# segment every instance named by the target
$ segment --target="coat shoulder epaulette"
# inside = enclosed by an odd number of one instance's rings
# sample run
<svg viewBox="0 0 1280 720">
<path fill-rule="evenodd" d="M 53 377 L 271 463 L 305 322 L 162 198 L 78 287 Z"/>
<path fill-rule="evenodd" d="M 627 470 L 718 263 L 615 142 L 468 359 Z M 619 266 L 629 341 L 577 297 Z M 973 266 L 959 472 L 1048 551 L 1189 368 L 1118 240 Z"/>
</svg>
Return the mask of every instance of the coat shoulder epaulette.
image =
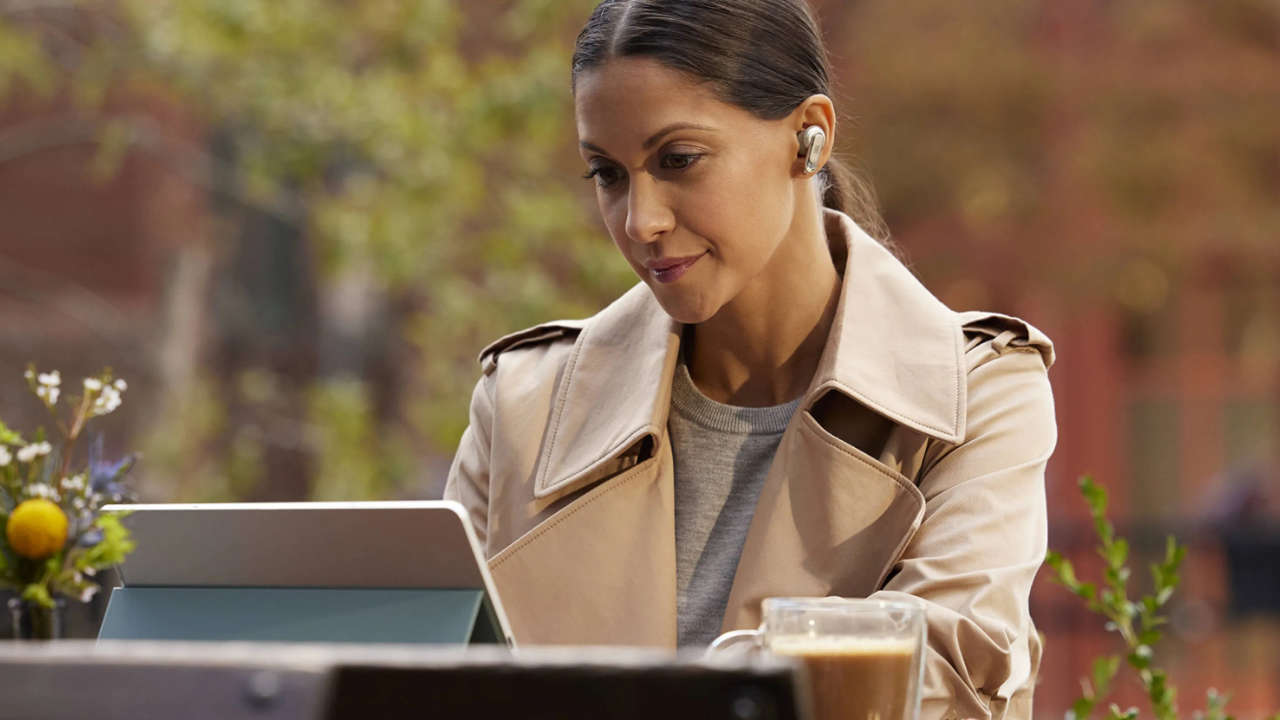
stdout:
<svg viewBox="0 0 1280 720">
<path fill-rule="evenodd" d="M 966 340 L 966 353 L 970 352 L 985 342 L 996 355 L 1018 349 L 1032 349 L 1040 353 L 1047 369 L 1053 364 L 1055 357 L 1053 344 L 1046 334 L 1020 318 L 993 312 L 963 312 L 958 315 Z"/>
<path fill-rule="evenodd" d="M 491 372 L 496 366 L 499 357 L 503 352 L 520 347 L 567 338 L 574 339 L 585 326 L 586 320 L 559 320 L 541 324 L 509 334 L 491 343 L 482 350 L 478 359 L 485 373 Z"/>
</svg>

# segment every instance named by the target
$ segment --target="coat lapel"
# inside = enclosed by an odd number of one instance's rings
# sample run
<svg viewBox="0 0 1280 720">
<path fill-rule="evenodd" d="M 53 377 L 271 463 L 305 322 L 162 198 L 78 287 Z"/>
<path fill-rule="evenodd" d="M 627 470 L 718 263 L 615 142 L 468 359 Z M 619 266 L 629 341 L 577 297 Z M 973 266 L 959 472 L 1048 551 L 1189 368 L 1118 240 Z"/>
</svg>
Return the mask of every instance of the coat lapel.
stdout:
<svg viewBox="0 0 1280 720">
<path fill-rule="evenodd" d="M 831 332 L 805 400 L 806 408 L 828 391 L 837 391 L 898 424 L 946 442 L 958 443 L 964 434 L 964 393 L 963 333 L 954 313 L 934 297 L 899 260 L 845 215 L 827 209 L 825 216 L 827 234 L 833 256 L 844 265 L 841 294 Z"/>
<path fill-rule="evenodd" d="M 769 596 L 865 596 L 880 586 L 923 518 L 924 498 L 904 469 L 914 474 L 910 459 L 929 438 L 956 444 L 964 437 L 965 394 L 962 332 L 954 314 L 928 292 L 897 259 L 844 215 L 826 211 L 827 231 L 834 258 L 843 262 L 842 289 L 835 320 L 817 370 L 800 408 L 784 435 L 766 480 L 745 542 L 722 622 L 722 631 L 757 626 L 760 621 L 760 601 Z M 893 422 L 888 441 L 873 456 L 820 424 L 811 411 L 832 391 L 847 398 L 844 412 L 873 413 Z"/>
<path fill-rule="evenodd" d="M 661 446 L 653 457 L 584 491 L 540 525 L 488 560 L 490 570 L 501 595 L 517 642 L 524 644 L 676 646 L 676 594 L 672 457 L 669 447 Z"/>
<path fill-rule="evenodd" d="M 546 502 L 575 492 L 618 470 L 617 459 L 645 441 L 649 442 L 649 456 L 665 441 L 665 425 L 670 401 L 671 379 L 678 354 L 679 326 L 662 309 L 647 286 L 640 283 L 592 319 L 578 337 L 554 403 L 535 474 L 535 497 Z"/>
<path fill-rule="evenodd" d="M 678 327 L 662 309 L 646 285 L 640 284 L 591 319 L 580 333 L 559 382 L 534 471 L 532 511 L 546 520 L 489 560 L 490 569 L 503 597 L 518 643 L 613 644 L 671 647 L 676 643 L 676 592 L 672 455 L 665 430 L 671 382 L 678 351 Z"/>
</svg>

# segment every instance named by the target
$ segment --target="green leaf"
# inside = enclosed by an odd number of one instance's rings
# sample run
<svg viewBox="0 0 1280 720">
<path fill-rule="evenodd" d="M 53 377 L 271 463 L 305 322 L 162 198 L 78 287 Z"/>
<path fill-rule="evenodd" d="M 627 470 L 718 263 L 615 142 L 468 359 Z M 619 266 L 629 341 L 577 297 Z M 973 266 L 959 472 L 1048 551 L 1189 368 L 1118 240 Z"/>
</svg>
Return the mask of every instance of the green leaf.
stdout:
<svg viewBox="0 0 1280 720">
<path fill-rule="evenodd" d="M 1080 487 L 1083 495 L 1093 514 L 1097 515 L 1105 513 L 1107 506 L 1107 494 L 1105 488 L 1094 482 L 1092 476 L 1084 475 L 1078 481 Z"/>
<path fill-rule="evenodd" d="M 22 592 L 22 598 L 27 601 L 37 603 L 47 608 L 53 608 L 54 605 L 53 600 L 46 586 L 42 583 L 32 583 L 27 585 Z"/>
<path fill-rule="evenodd" d="M 1107 550 L 1114 540 L 1114 528 L 1104 515 L 1100 514 L 1095 516 L 1095 529 L 1100 541 L 1099 554 L 1105 559 L 1108 557 Z"/>
<path fill-rule="evenodd" d="M 1076 577 L 1072 563 L 1059 553 L 1051 551 L 1046 554 L 1045 562 L 1053 572 L 1057 581 L 1074 591 L 1079 586 L 1079 582 Z"/>
<path fill-rule="evenodd" d="M 1150 646 L 1156 644 L 1162 637 L 1162 633 L 1158 630 L 1152 628 L 1148 628 L 1139 634 L 1138 638 L 1138 642 L 1144 645 Z"/>
<path fill-rule="evenodd" d="M 1154 669 L 1149 671 L 1143 670 L 1141 674 L 1157 718 L 1175 718 L 1174 705 L 1176 698 L 1176 689 L 1167 685 L 1167 676 L 1163 670 Z"/>
<path fill-rule="evenodd" d="M 1172 534 L 1166 537 L 1166 551 L 1164 564 L 1176 569 L 1180 564 L 1185 556 L 1187 547 L 1179 544 L 1176 539 Z"/>
<path fill-rule="evenodd" d="M 118 519 L 126 513 L 107 513 L 100 516 L 94 525 L 103 531 L 103 538 L 98 544 L 86 550 L 76 561 L 77 570 L 94 569 L 102 569 L 119 564 L 135 547 L 128 530 Z"/>
<path fill-rule="evenodd" d="M 1097 598 L 1097 593 L 1096 586 L 1092 583 L 1081 583 L 1072 591 L 1078 596 L 1090 602 L 1095 602 Z"/>
<path fill-rule="evenodd" d="M 1106 554 L 1106 558 L 1111 567 L 1119 571 L 1127 560 L 1129 548 L 1127 541 L 1123 537 L 1112 542 L 1108 548 Z"/>
<path fill-rule="evenodd" d="M 26 444 L 18 433 L 10 429 L 0 420 L 0 444 L 13 445 L 24 445 Z"/>
<path fill-rule="evenodd" d="M 1099 701 L 1109 694 L 1112 683 L 1120 667 L 1120 658 L 1116 656 L 1106 656 L 1095 659 L 1092 668 L 1092 679 L 1094 691 L 1094 701 Z"/>
<path fill-rule="evenodd" d="M 1092 713 L 1095 703 L 1087 698 L 1081 697 L 1076 700 L 1073 705 L 1071 710 L 1065 715 L 1069 720 L 1087 720 Z"/>
</svg>

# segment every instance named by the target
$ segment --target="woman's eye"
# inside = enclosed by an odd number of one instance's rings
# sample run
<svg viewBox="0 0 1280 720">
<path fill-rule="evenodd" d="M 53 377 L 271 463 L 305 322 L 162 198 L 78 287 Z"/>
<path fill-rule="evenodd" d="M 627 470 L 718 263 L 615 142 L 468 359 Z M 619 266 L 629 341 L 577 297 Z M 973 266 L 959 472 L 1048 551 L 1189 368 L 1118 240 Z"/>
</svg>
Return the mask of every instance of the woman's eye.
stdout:
<svg viewBox="0 0 1280 720">
<path fill-rule="evenodd" d="M 661 166 L 665 169 L 675 169 L 677 170 L 686 169 L 696 163 L 701 156 L 699 154 L 677 153 L 664 155 L 661 162 Z"/>
<path fill-rule="evenodd" d="M 583 177 L 586 179 L 595 179 L 598 187 L 607 187 L 616 182 L 619 178 L 620 173 L 617 169 L 609 166 L 602 165 L 591 168 Z"/>
</svg>

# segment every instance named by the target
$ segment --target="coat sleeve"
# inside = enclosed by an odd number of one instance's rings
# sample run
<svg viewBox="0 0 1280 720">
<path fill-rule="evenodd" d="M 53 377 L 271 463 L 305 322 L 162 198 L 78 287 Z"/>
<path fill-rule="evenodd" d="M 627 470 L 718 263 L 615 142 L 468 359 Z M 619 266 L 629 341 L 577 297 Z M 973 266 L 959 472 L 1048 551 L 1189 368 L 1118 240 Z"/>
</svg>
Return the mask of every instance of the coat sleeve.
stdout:
<svg viewBox="0 0 1280 720">
<path fill-rule="evenodd" d="M 928 455 L 918 484 L 926 500 L 922 522 L 881 591 L 872 596 L 888 599 L 909 595 L 925 601 L 928 635 L 921 718 L 926 720 L 958 718 L 1031 718 L 1031 691 L 1040 660 L 1040 641 L 1029 615 L 1029 590 L 1046 552 L 1047 538 L 1044 473 L 1057 438 L 1053 401 L 1046 370 L 1051 355 L 1031 345 L 1008 345 L 986 342 L 968 350 L 969 378 L 965 440 Z"/>
<path fill-rule="evenodd" d="M 491 393 L 491 374 L 485 373 L 475 386 L 471 402 L 468 428 L 464 431 L 450 469 L 443 494 L 444 499 L 457 501 L 464 506 L 482 547 L 487 547 L 490 454 L 493 423 L 493 403 Z"/>
</svg>

